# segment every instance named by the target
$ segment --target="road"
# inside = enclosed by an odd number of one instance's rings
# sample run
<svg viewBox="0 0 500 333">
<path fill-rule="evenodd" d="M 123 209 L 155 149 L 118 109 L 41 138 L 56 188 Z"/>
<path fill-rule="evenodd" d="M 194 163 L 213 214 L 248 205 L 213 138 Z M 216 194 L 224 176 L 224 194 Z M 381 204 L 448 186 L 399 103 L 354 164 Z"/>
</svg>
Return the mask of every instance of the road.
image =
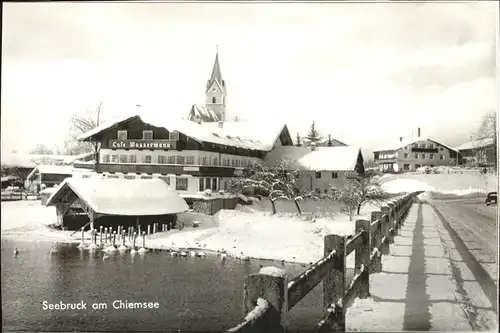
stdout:
<svg viewBox="0 0 500 333">
<path fill-rule="evenodd" d="M 467 198 L 468 199 L 427 200 L 432 207 L 451 237 L 450 242 L 457 251 L 458 255 L 455 260 L 463 261 L 466 266 L 472 273 L 476 282 L 479 283 L 480 287 L 492 304 L 496 307 L 498 276 L 498 267 L 497 263 L 498 253 L 498 247 L 497 236 L 499 227 L 497 219 L 497 205 L 487 207 L 484 202 L 484 198 L 475 199 Z"/>
</svg>

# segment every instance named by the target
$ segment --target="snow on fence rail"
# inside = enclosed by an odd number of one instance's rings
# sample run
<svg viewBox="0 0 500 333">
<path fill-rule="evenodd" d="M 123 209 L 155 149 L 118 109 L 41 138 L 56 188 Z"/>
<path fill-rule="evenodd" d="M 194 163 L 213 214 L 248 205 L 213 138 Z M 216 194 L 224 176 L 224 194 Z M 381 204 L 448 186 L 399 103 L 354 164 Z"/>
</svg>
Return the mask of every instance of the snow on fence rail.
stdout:
<svg viewBox="0 0 500 333">
<path fill-rule="evenodd" d="M 407 215 L 415 197 L 422 192 L 414 192 L 395 199 L 382 207 L 380 211 L 372 212 L 370 220 L 356 220 L 356 232 L 354 236 L 350 237 L 336 235 L 327 235 L 324 239 L 324 257 L 309 267 L 306 271 L 288 281 L 286 273 L 283 269 L 272 267 L 262 268 L 259 273 L 246 276 L 244 284 L 244 311 L 248 314 L 241 323 L 226 332 L 285 332 L 287 312 L 309 293 L 319 282 L 323 281 L 324 316 L 314 329 L 314 332 L 326 332 L 345 331 L 345 319 L 346 309 L 351 306 L 355 298 L 369 298 L 369 274 L 381 272 L 382 268 L 381 256 L 389 253 L 389 244 L 393 243 L 396 235 Z M 346 257 L 355 251 L 355 276 L 346 288 Z"/>
</svg>

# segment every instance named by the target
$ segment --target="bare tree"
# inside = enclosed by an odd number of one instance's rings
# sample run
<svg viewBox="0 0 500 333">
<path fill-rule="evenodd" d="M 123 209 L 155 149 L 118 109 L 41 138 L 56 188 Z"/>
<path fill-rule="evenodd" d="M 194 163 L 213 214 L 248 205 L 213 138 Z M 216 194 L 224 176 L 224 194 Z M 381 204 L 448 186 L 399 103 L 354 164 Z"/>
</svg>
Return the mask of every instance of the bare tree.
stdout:
<svg viewBox="0 0 500 333">
<path fill-rule="evenodd" d="M 291 168 L 288 160 L 283 159 L 274 166 L 270 167 L 262 163 L 253 163 L 243 171 L 243 175 L 238 179 L 231 182 L 229 187 L 231 192 L 236 193 L 241 193 L 249 195 L 258 195 L 267 196 L 272 203 L 273 213 L 276 213 L 275 201 L 279 199 L 293 200 L 299 213 L 301 213 L 300 207 L 298 201 L 306 197 L 313 196 L 313 193 L 307 193 L 302 191 L 301 183 L 300 179 L 302 170 Z"/>
<path fill-rule="evenodd" d="M 391 196 L 381 189 L 381 184 L 376 176 L 372 173 L 366 173 L 362 178 L 351 180 L 340 189 L 331 189 L 334 193 L 334 198 L 346 204 L 350 220 L 352 220 L 354 213 L 359 215 L 362 206 L 369 203 L 381 204 Z"/>
<path fill-rule="evenodd" d="M 489 139 L 492 141 L 492 145 L 487 145 L 478 149 L 476 153 L 485 159 L 487 164 L 493 164 L 495 169 L 496 169 L 498 165 L 497 154 L 497 116 L 495 111 L 491 111 L 484 115 L 478 132 L 478 137 L 481 139 Z"/>
<path fill-rule="evenodd" d="M 69 137 L 64 144 L 66 153 L 69 155 L 73 155 L 93 152 L 96 156 L 97 161 L 97 155 L 100 147 L 98 143 L 80 142 L 76 139 L 83 134 L 98 126 L 99 126 L 102 112 L 102 102 L 101 102 L 92 110 L 87 109 L 85 113 L 83 114 L 76 113 L 71 116 L 70 121 L 70 130 Z"/>
</svg>

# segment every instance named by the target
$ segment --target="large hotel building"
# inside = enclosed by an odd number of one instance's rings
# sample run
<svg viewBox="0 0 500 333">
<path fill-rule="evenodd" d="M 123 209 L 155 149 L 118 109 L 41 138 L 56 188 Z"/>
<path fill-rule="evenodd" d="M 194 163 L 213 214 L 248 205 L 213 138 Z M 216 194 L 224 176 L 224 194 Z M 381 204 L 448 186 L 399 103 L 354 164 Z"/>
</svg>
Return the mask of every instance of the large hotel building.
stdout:
<svg viewBox="0 0 500 333">
<path fill-rule="evenodd" d="M 196 192 L 208 189 L 215 191 L 227 188 L 230 180 L 238 176 L 246 165 L 254 161 L 262 161 L 275 146 L 293 146 L 293 141 L 285 124 L 257 123 L 245 121 L 226 121 L 226 84 L 222 77 L 217 53 L 211 76 L 207 83 L 205 106 L 193 104 L 185 120 L 165 116 L 164 111 L 155 116 L 141 114 L 131 115 L 105 123 L 79 137 L 83 141 L 99 142 L 100 146 L 95 171 L 107 178 L 145 179 L 150 178 L 162 178 L 174 189 L 180 192 Z M 72 176 L 90 177 L 91 173 L 76 173 Z"/>
</svg>

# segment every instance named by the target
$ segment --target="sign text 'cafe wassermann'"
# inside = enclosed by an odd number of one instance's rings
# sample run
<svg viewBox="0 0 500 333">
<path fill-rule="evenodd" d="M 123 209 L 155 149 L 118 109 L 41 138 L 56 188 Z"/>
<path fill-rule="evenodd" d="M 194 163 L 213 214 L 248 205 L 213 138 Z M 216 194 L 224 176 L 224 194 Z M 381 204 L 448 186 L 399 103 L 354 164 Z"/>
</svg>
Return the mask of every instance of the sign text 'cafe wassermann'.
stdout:
<svg viewBox="0 0 500 333">
<path fill-rule="evenodd" d="M 170 140 L 110 140 L 110 145 L 112 148 L 131 149 L 175 149 L 176 141 Z"/>
</svg>

